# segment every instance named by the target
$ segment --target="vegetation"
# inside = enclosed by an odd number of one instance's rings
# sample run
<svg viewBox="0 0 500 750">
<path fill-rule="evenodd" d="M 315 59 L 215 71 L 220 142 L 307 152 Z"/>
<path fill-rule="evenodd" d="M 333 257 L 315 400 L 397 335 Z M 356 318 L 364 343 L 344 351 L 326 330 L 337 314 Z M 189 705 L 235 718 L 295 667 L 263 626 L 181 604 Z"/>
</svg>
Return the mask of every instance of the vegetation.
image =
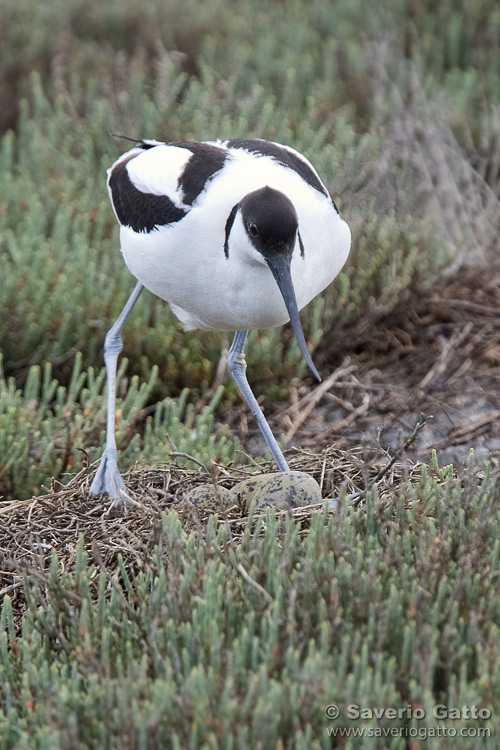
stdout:
<svg viewBox="0 0 500 750">
<path fill-rule="evenodd" d="M 296 519 L 272 513 L 237 524 L 217 523 L 217 517 L 186 531 L 174 511 L 162 518 L 153 553 L 144 536 L 126 562 L 120 554 L 115 572 L 88 559 L 81 536 L 70 570 L 54 550 L 47 573 L 32 570 L 24 586 L 28 609 L 20 632 L 16 626 L 8 596 L 3 603 L 0 642 L 0 694 L 6 714 L 0 720 L 3 748 L 65 748 L 73 746 L 108 748 L 308 748 L 402 748 L 426 729 L 445 728 L 451 733 L 429 747 L 496 748 L 500 723 L 495 711 L 499 701 L 500 557 L 498 495 L 489 476 L 470 478 L 468 486 L 454 476 L 452 468 L 433 467 L 401 485 L 401 493 L 385 499 L 372 493 L 365 513 L 354 512 L 347 501 L 334 516 L 327 511 L 312 514 L 305 535 Z M 425 718 L 349 720 L 350 704 L 369 709 L 425 710 Z M 437 720 L 434 714 L 436 704 L 453 709 L 476 706 L 488 719 Z M 401 732 L 378 740 L 372 736 L 332 739 L 328 732 L 351 727 Z M 328 718 L 328 705 L 341 708 L 339 719 Z"/>
<path fill-rule="evenodd" d="M 385 0 L 372 7 L 358 0 L 251 0 L 142 0 L 16 0 L 3 0 L 0 30 L 0 479 L 0 516 L 10 503 L 46 493 L 101 454 L 105 436 L 103 348 L 105 335 L 135 284 L 121 258 L 116 224 L 106 192 L 105 171 L 127 144 L 111 134 L 167 140 L 252 136 L 280 141 L 301 150 L 317 168 L 353 231 L 351 258 L 334 284 L 302 314 L 307 339 L 330 371 L 387 316 L 444 275 L 461 268 L 486 268 L 498 255 L 500 176 L 500 120 L 498 116 L 500 13 L 497 2 Z M 239 537 L 214 519 L 193 529 L 169 514 L 139 566 L 105 566 L 84 534 L 74 561 L 61 562 L 63 543 L 36 541 L 56 548 L 48 570 L 45 558 L 25 575 L 23 616 L 12 608 L 10 584 L 0 585 L 0 750 L 80 747 L 171 748 L 412 748 L 411 739 L 333 739 L 326 734 L 326 705 L 423 706 L 477 704 L 493 711 L 481 747 L 495 747 L 499 704 L 498 477 L 479 478 L 471 462 L 467 467 L 425 470 L 382 499 L 373 492 L 357 512 L 342 503 L 340 515 L 312 514 L 302 530 L 294 520 L 253 519 Z M 170 451 L 188 453 L 203 462 L 243 463 L 238 438 L 213 423 L 231 410 L 237 396 L 230 382 L 216 388 L 222 336 L 183 330 L 166 304 L 145 292 L 125 325 L 117 420 L 119 458 L 122 469 L 168 461 Z M 251 333 L 247 349 L 249 380 L 269 406 L 287 397 L 294 377 L 309 377 L 295 341 L 286 329 Z M 479 740 L 439 739 L 439 748 L 479 747 Z M 0 569 L 12 573 L 12 560 L 0 550 Z"/>
</svg>

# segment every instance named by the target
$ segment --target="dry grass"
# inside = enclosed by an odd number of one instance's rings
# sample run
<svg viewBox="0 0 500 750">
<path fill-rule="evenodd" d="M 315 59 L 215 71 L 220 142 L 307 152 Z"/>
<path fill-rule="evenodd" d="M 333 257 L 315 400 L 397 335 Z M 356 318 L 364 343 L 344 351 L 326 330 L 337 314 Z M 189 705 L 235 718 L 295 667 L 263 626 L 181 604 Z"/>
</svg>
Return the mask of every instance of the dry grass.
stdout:
<svg viewBox="0 0 500 750">
<path fill-rule="evenodd" d="M 162 529 L 162 514 L 175 510 L 184 529 L 202 537 L 209 515 L 184 499 L 184 495 L 192 488 L 207 481 L 207 475 L 203 470 L 185 469 L 172 464 L 161 468 L 129 471 L 123 476 L 134 504 L 117 510 L 102 496 L 92 497 L 87 493 L 96 467 L 86 468 L 72 478 L 66 487 L 31 500 L 7 502 L 0 505 L 0 595 L 10 594 L 16 615 L 22 615 L 25 605 L 23 581 L 26 576 L 37 578 L 48 570 L 52 552 L 56 552 L 63 570 L 73 568 L 78 538 L 83 535 L 85 548 L 98 569 L 105 569 L 112 576 L 119 571 L 118 556 L 133 575 L 150 559 Z M 319 482 L 324 498 L 346 497 L 348 493 L 364 490 L 377 474 L 377 467 L 367 467 L 360 450 L 343 451 L 330 447 L 319 453 L 303 450 L 290 451 L 289 460 L 291 469 L 307 472 Z M 381 496 L 399 492 L 408 478 L 420 475 L 420 464 L 401 461 L 376 484 Z M 249 522 L 244 509 L 235 505 L 219 518 L 218 524 L 227 524 L 234 544 L 239 542 Z M 219 466 L 211 475 L 213 480 L 229 488 L 251 474 L 251 470 Z M 321 504 L 289 511 L 304 530 L 308 528 L 311 515 L 323 508 Z M 259 472 L 271 472 L 275 470 L 274 464 L 259 464 Z M 285 515 L 286 511 L 276 511 L 277 515 Z"/>
</svg>

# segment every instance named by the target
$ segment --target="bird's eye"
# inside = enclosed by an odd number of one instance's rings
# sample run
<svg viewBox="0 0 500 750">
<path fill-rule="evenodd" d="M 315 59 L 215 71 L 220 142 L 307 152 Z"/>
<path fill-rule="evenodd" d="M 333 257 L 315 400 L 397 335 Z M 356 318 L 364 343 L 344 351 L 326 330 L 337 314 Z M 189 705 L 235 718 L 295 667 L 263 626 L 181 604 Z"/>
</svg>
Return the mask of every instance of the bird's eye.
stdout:
<svg viewBox="0 0 500 750">
<path fill-rule="evenodd" d="M 248 227 L 248 229 L 250 233 L 252 236 L 256 236 L 258 233 L 258 229 L 256 224 L 254 223 L 250 223 Z"/>
</svg>

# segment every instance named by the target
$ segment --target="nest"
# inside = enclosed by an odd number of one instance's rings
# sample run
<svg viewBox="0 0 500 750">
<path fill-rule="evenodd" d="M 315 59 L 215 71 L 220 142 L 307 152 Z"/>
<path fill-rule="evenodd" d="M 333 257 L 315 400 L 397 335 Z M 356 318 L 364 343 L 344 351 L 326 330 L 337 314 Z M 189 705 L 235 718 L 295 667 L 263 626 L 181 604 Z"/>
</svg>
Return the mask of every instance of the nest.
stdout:
<svg viewBox="0 0 500 750">
<path fill-rule="evenodd" d="M 256 472 L 275 472 L 275 465 L 270 463 L 244 468 L 213 466 L 211 470 L 182 468 L 173 463 L 158 468 L 129 471 L 123 476 L 133 504 L 116 509 L 106 496 L 89 496 L 88 491 L 96 466 L 86 468 L 71 478 L 67 485 L 59 490 L 28 500 L 7 502 L 0 504 L 0 595 L 11 595 L 14 608 L 20 615 L 25 605 L 23 591 L 23 579 L 35 570 L 39 573 L 47 571 L 52 554 L 56 552 L 62 571 L 71 569 L 75 559 L 78 540 L 82 536 L 89 559 L 95 563 L 97 571 L 103 569 L 111 576 L 118 572 L 119 555 L 132 575 L 149 560 L 161 534 L 163 514 L 175 509 L 184 530 L 202 536 L 210 514 L 196 508 L 184 499 L 185 494 L 194 487 L 214 481 L 228 488 Z M 327 447 L 321 454 L 295 449 L 288 456 L 290 469 L 307 472 L 317 480 L 325 498 L 339 497 L 350 503 L 350 493 L 363 491 L 377 475 L 377 467 L 369 469 L 359 450 L 343 451 Z M 380 494 L 395 492 L 411 475 L 420 474 L 420 467 L 406 462 L 393 467 L 377 483 Z M 236 505 L 219 515 L 218 523 L 230 525 L 233 544 L 238 542 L 248 525 L 247 508 Z M 312 513 L 324 511 L 324 503 L 288 511 L 276 511 L 277 515 L 292 515 L 303 528 L 308 528 Z"/>
</svg>

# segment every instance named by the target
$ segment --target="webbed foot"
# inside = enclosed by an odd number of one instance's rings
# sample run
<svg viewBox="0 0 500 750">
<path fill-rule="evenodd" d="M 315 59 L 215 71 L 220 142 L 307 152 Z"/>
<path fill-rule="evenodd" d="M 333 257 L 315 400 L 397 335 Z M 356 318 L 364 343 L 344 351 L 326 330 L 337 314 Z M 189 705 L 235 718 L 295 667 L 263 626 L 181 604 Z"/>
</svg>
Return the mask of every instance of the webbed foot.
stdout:
<svg viewBox="0 0 500 750">
<path fill-rule="evenodd" d="M 89 491 L 89 495 L 108 494 L 110 498 L 115 500 L 114 507 L 120 507 L 127 496 L 127 491 L 117 466 L 117 457 L 115 452 L 108 452 L 106 449 L 103 454 L 98 468 Z"/>
</svg>

